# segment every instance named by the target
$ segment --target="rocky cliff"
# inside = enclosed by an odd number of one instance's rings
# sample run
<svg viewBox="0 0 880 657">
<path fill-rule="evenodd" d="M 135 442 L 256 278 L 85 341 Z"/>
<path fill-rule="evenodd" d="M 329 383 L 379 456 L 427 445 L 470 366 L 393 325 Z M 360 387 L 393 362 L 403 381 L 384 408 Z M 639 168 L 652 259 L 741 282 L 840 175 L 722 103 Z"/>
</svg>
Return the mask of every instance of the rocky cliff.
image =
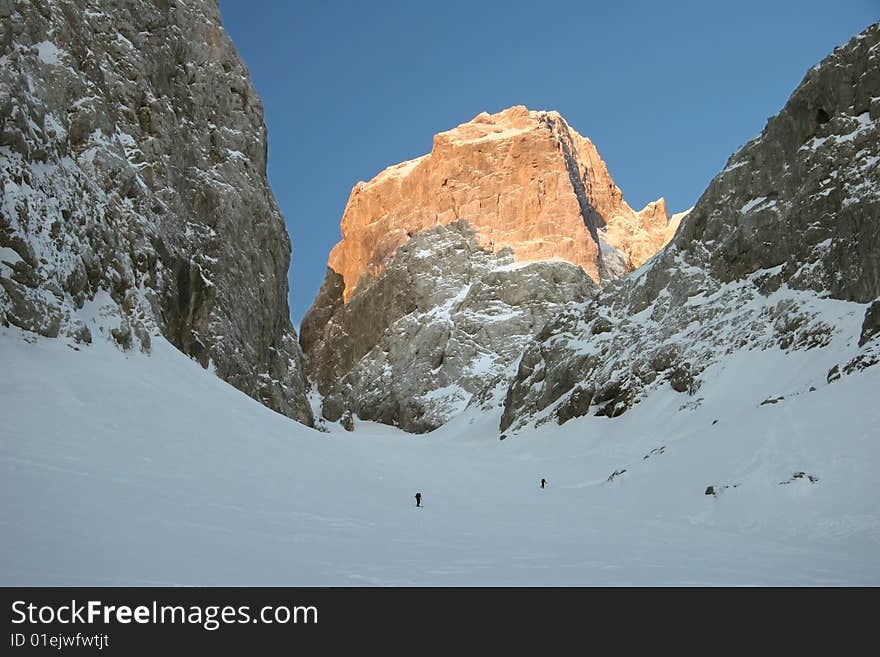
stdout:
<svg viewBox="0 0 880 657">
<path fill-rule="evenodd" d="M 474 227 L 479 245 L 493 252 L 510 247 L 518 263 L 560 259 L 581 266 L 597 284 L 615 279 L 643 263 L 665 243 L 668 218 L 662 198 L 636 214 L 625 201 L 592 142 L 575 132 L 556 111 L 531 111 L 520 105 L 492 115 L 482 113 L 457 128 L 435 135 L 431 154 L 387 168 L 368 183 L 358 183 L 353 189 L 341 221 L 342 240 L 332 249 L 327 266 L 341 276 L 347 301 L 364 279 L 376 277 L 399 249 L 414 233 L 465 218 Z"/>
<path fill-rule="evenodd" d="M 266 177 L 267 138 L 261 103 L 222 25 L 216 1 L 0 0 L 0 186 L 0 322 L 49 337 L 59 336 L 85 345 L 95 339 L 114 339 L 124 348 L 150 349 L 150 336 L 159 334 L 242 391 L 274 409 L 307 423 L 311 421 L 299 346 L 289 320 L 286 281 L 291 246 Z"/>
<path fill-rule="evenodd" d="M 465 408 L 473 396 L 500 379 L 506 382 L 525 345 L 555 314 L 570 304 L 593 297 L 598 288 L 578 266 L 560 261 L 525 264 L 516 262 L 511 248 L 494 253 L 479 247 L 475 229 L 464 220 L 418 233 L 398 251 L 378 277 L 365 283 L 347 303 L 343 303 L 340 277 L 330 277 L 322 298 L 334 298 L 332 305 L 314 311 L 329 315 L 319 339 L 307 345 L 315 381 L 323 395 L 323 418 L 350 422 L 352 414 L 417 432 L 431 431 Z M 304 325 L 303 339 L 310 337 Z"/>
<path fill-rule="evenodd" d="M 309 371 L 324 399 L 323 416 L 333 421 L 354 414 L 420 432 L 434 429 L 463 408 L 473 396 L 505 377 L 524 346 L 562 307 L 591 298 L 602 284 L 634 270 L 668 241 L 678 223 L 669 219 L 663 198 L 636 213 L 626 202 L 592 143 L 570 128 L 557 112 L 534 112 L 518 105 L 494 115 L 485 114 L 435 137 L 431 154 L 388 168 L 369 182 L 356 185 L 342 218 L 342 239 L 331 252 L 326 280 L 302 326 L 301 343 L 308 357 Z"/>
<path fill-rule="evenodd" d="M 846 360 L 821 373 L 822 383 L 832 382 L 851 369 L 866 367 L 880 360 L 877 332 L 880 280 L 880 24 L 874 24 L 809 71 L 779 114 L 769 120 L 763 132 L 733 155 L 687 217 L 671 243 L 641 271 L 603 290 L 595 300 L 560 314 L 526 350 L 506 396 L 502 430 L 532 422 L 563 421 L 581 415 L 617 416 L 658 388 L 669 386 L 682 394 L 682 409 L 698 403 L 702 377 L 725 356 L 746 349 L 795 351 L 835 346 L 835 353 L 848 353 Z"/>
</svg>

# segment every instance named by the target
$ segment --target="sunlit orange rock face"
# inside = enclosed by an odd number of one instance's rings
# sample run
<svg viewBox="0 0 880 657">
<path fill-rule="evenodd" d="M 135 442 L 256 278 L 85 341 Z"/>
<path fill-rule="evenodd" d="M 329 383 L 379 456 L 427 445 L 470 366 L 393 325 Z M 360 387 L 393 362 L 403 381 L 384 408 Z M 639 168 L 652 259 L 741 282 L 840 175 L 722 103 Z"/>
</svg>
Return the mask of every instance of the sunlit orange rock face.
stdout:
<svg viewBox="0 0 880 657">
<path fill-rule="evenodd" d="M 344 281 L 343 299 L 348 300 L 365 277 L 375 277 L 393 257 L 397 249 L 420 230 L 466 218 L 477 232 L 480 247 L 494 251 L 510 246 L 518 262 L 561 259 L 581 266 L 593 280 L 600 284 L 629 272 L 659 250 L 671 237 L 665 203 L 662 198 L 637 213 L 627 204 L 592 142 L 572 129 L 556 111 L 531 111 L 520 105 L 492 115 L 481 113 L 472 120 L 435 136 L 430 154 L 388 168 L 367 183 L 359 182 L 353 189 L 341 222 L 342 239 L 332 250 L 328 264 Z"/>
</svg>

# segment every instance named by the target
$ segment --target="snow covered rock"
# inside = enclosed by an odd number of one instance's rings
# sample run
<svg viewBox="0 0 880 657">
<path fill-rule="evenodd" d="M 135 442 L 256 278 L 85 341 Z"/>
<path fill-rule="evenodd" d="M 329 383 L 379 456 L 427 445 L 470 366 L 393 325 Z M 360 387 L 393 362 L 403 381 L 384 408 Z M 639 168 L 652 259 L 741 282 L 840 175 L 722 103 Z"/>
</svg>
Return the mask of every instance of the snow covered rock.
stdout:
<svg viewBox="0 0 880 657">
<path fill-rule="evenodd" d="M 565 312 L 544 328 L 522 357 L 515 379 L 507 391 L 501 429 L 589 414 L 615 417 L 664 384 L 693 398 L 682 405 L 700 404 L 701 372 L 739 350 L 827 350 L 830 359 L 849 360 L 836 371 L 861 369 L 877 362 L 876 306 L 867 307 L 880 293 L 880 24 L 874 24 L 811 70 L 778 115 L 770 119 L 762 134 L 735 153 L 684 221 L 671 243 L 642 269 L 603 290 L 596 300 Z"/>
<path fill-rule="evenodd" d="M 159 334 L 231 384 L 277 411 L 307 423 L 313 419 L 306 398 L 300 351 L 288 314 L 286 281 L 291 244 L 266 178 L 266 134 L 261 103 L 220 21 L 218 3 L 208 0 L 184 3 L 135 0 L 123 3 L 50 0 L 42 2 L 3 2 L 0 33 L 0 324 L 85 343 L 106 337 L 127 348 L 150 349 L 150 336 Z"/>
<path fill-rule="evenodd" d="M 313 324 L 303 322 L 302 339 L 309 358 L 310 373 L 324 398 L 322 415 L 333 422 L 354 411 L 363 420 L 375 420 L 417 433 L 434 429 L 465 408 L 472 396 L 506 375 L 529 339 L 543 328 L 549 319 L 568 304 L 588 299 L 599 289 L 579 266 L 560 261 L 525 264 L 516 262 L 510 248 L 495 253 L 479 248 L 476 231 L 467 221 L 460 221 L 416 234 L 408 243 L 402 246 L 378 277 L 363 284 L 348 303 L 343 303 L 341 280 L 331 272 L 311 316 L 321 318 Z"/>
</svg>

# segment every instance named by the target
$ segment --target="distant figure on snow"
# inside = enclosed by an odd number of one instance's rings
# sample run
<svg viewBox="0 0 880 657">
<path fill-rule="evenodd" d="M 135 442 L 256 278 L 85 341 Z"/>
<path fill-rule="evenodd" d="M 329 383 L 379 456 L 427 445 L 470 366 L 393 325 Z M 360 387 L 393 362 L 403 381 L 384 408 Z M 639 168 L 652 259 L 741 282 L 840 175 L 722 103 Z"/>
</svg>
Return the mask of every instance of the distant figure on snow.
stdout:
<svg viewBox="0 0 880 657">
<path fill-rule="evenodd" d="M 541 489 L 544 489 L 547 483 L 546 479 L 544 478 L 542 478 L 540 482 L 540 485 Z"/>
<path fill-rule="evenodd" d="M 421 503 L 421 493 L 419 492 L 415 493 L 416 505 L 418 507 L 420 507 Z"/>
</svg>

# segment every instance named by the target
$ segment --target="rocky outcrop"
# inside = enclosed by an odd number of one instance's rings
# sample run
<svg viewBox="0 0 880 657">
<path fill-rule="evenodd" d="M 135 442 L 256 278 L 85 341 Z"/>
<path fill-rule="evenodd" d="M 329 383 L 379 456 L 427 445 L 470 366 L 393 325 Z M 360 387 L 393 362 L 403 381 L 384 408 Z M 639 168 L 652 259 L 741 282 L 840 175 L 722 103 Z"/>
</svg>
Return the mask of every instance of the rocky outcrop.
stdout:
<svg viewBox="0 0 880 657">
<path fill-rule="evenodd" d="M 556 313 L 572 303 L 590 298 L 598 289 L 578 266 L 559 261 L 527 264 L 517 263 L 510 248 L 494 253 L 479 247 L 477 233 L 467 221 L 460 221 L 418 233 L 397 252 L 378 277 L 365 283 L 347 303 L 343 303 L 341 278 L 331 272 L 310 318 L 318 321 L 303 324 L 302 335 L 318 390 L 324 396 L 323 416 L 332 422 L 355 414 L 361 418 L 391 424 L 413 432 L 431 431 L 462 410 L 475 395 L 499 380 L 505 381 L 527 341 Z"/>
<path fill-rule="evenodd" d="M 530 111 L 521 105 L 493 114 L 482 113 L 469 122 L 435 136 L 430 154 L 386 169 L 369 182 L 355 185 L 341 220 L 342 240 L 333 248 L 327 265 L 343 279 L 345 300 L 349 300 L 363 279 L 375 278 L 391 260 L 399 247 L 421 230 L 463 219 L 470 221 L 481 247 L 494 251 L 511 248 L 518 263 L 560 259 L 581 266 L 596 283 L 605 283 L 634 269 L 668 240 L 666 207 L 662 199 L 637 213 L 630 208 L 591 141 L 575 132 L 556 111 Z"/>
<path fill-rule="evenodd" d="M 876 23 L 810 70 L 781 112 L 770 120 L 761 135 L 735 153 L 698 202 L 667 247 L 635 275 L 605 289 L 594 302 L 567 311 L 550 323 L 526 350 L 507 394 L 501 428 L 518 427 L 528 422 L 563 421 L 585 414 L 616 416 L 654 389 L 666 385 L 683 394 L 697 395 L 702 372 L 725 355 L 741 349 L 822 349 L 832 343 L 853 358 L 843 372 L 877 363 L 872 328 L 876 312 L 867 305 L 880 295 L 880 24 Z"/>
<path fill-rule="evenodd" d="M 662 249 L 674 236 L 682 219 L 689 214 L 690 210 L 668 216 L 665 199 L 661 199 L 650 203 L 638 213 L 617 215 L 615 220 L 606 225 L 604 236 L 608 242 L 627 254 L 633 267 L 638 268 Z"/>
<path fill-rule="evenodd" d="M 266 178 L 267 143 L 261 103 L 221 23 L 216 1 L 107 3 L 96 0 L 1 1 L 0 6 L 0 165 L 0 322 L 51 337 L 59 336 L 86 343 L 104 336 L 127 348 L 149 349 L 151 335 L 159 334 L 236 387 L 274 409 L 305 422 L 311 422 L 299 347 L 288 316 L 287 283 L 290 243 Z"/>
</svg>

